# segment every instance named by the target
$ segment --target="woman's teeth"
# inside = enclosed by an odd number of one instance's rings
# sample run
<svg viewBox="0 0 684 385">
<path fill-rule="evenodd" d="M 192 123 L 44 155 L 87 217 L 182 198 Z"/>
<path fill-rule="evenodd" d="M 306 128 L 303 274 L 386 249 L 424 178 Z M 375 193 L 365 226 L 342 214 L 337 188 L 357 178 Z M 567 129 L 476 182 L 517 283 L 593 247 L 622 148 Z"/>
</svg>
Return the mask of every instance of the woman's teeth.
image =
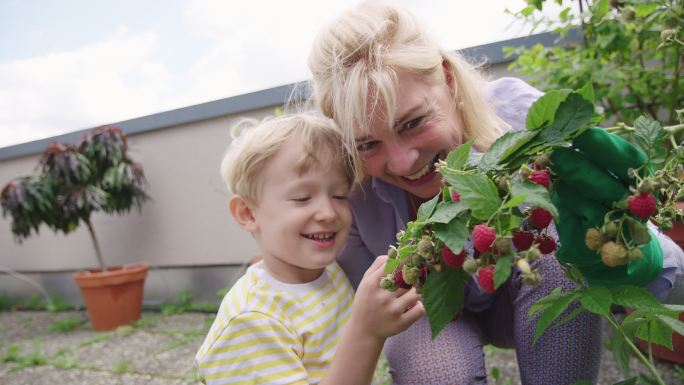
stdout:
<svg viewBox="0 0 684 385">
<path fill-rule="evenodd" d="M 417 172 L 411 175 L 406 176 L 404 177 L 410 180 L 416 180 L 424 176 L 432 170 L 433 165 L 429 164 L 427 164 Z"/>
<path fill-rule="evenodd" d="M 316 234 L 311 234 L 305 235 L 307 238 L 315 240 L 325 240 L 332 239 L 334 235 L 334 233 L 318 233 Z"/>
</svg>

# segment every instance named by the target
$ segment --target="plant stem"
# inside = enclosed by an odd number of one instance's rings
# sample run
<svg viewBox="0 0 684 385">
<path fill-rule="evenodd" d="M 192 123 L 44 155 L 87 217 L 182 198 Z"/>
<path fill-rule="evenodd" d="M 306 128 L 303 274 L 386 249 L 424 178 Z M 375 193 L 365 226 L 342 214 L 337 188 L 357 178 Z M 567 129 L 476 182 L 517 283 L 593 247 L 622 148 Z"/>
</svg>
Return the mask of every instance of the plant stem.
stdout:
<svg viewBox="0 0 684 385">
<path fill-rule="evenodd" d="M 618 324 L 614 321 L 610 315 L 603 315 L 604 319 L 606 319 L 616 331 L 620 334 L 627 344 L 632 350 L 639 360 L 647 367 L 654 377 L 657 383 L 661 385 L 665 385 L 665 384 L 659 375 L 655 367 L 653 366 L 652 361 L 649 361 L 634 344 L 631 340 L 624 332 Z"/>
<path fill-rule="evenodd" d="M 92 239 L 101 272 L 105 272 L 106 271 L 106 267 L 103 260 L 100 249 L 99 244 L 92 225 L 89 218 L 83 220 L 86 224 Z"/>
</svg>

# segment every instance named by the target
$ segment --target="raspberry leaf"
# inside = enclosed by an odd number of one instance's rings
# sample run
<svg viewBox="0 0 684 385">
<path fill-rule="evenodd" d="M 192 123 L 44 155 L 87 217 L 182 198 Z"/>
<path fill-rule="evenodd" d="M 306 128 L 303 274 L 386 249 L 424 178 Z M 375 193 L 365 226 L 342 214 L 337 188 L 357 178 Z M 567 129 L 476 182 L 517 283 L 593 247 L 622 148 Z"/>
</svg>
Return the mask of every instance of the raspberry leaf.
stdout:
<svg viewBox="0 0 684 385">
<path fill-rule="evenodd" d="M 462 218 L 456 217 L 447 224 L 439 223 L 435 224 L 435 237 L 444 243 L 444 244 L 452 250 L 461 250 L 465 245 L 470 234 L 466 224 L 468 218 Z"/>
<path fill-rule="evenodd" d="M 511 264 L 512 254 L 506 254 L 500 256 L 497 261 L 496 266 L 494 270 L 494 285 L 497 289 L 507 280 L 511 273 Z"/>
<path fill-rule="evenodd" d="M 660 164 L 664 162 L 667 155 L 667 150 L 663 147 L 662 143 L 667 134 L 659 122 L 648 117 L 644 116 L 640 116 L 634 123 L 634 130 L 633 134 L 634 142 L 646 155 L 653 163 Z"/>
<path fill-rule="evenodd" d="M 644 309 L 654 311 L 663 311 L 675 313 L 665 307 L 645 289 L 634 286 L 623 285 L 612 289 L 613 300 L 615 304 L 635 309 Z"/>
<path fill-rule="evenodd" d="M 565 90 L 552 90 L 547 92 L 532 105 L 527 114 L 526 121 L 526 128 L 531 131 L 539 130 L 553 123 L 556 112 L 561 102 L 565 100 L 571 92 L 571 90 L 563 89 Z"/>
<path fill-rule="evenodd" d="M 431 216 L 439 200 L 440 196 L 438 193 L 437 195 L 430 200 L 421 204 L 417 212 L 417 218 L 427 218 Z"/>
<path fill-rule="evenodd" d="M 553 321 L 557 319 L 577 297 L 577 292 L 569 292 L 561 294 L 552 304 L 546 308 L 538 319 L 534 338 L 533 339 L 533 346 L 545 330 L 551 325 Z"/>
<path fill-rule="evenodd" d="M 468 160 L 471 149 L 475 139 L 472 139 L 467 142 L 459 146 L 454 150 L 450 152 L 447 156 L 447 166 L 452 169 L 460 170 L 465 166 Z"/>
<path fill-rule="evenodd" d="M 578 94 L 572 93 L 559 106 L 555 115 L 555 119 L 551 125 L 543 129 L 539 135 L 539 139 L 543 141 L 546 146 L 553 146 L 562 144 L 571 139 L 577 136 L 587 128 L 594 115 L 594 106 Z"/>
<path fill-rule="evenodd" d="M 601 286 L 594 286 L 596 287 L 591 287 L 584 291 L 580 292 L 579 296 L 580 304 L 589 312 L 604 316 L 608 316 L 610 313 L 610 308 L 612 301 L 612 296 L 610 290 Z"/>
<path fill-rule="evenodd" d="M 430 325 L 432 338 L 434 340 L 441 330 L 453 319 L 454 315 L 463 308 L 464 298 L 464 288 L 466 275 L 462 269 L 453 269 L 445 265 L 441 272 L 435 271 L 428 275 L 424 288 L 423 295 L 423 302 Z"/>
<path fill-rule="evenodd" d="M 455 202 L 440 202 L 437 206 L 429 221 L 436 223 L 448 223 L 454 218 L 469 208 L 464 203 L 460 202 Z"/>
<path fill-rule="evenodd" d="M 513 181 L 510 185 L 510 187 L 513 198 L 512 199 L 518 196 L 525 196 L 524 203 L 525 203 L 531 206 L 544 208 L 552 214 L 556 219 L 558 216 L 558 211 L 551 201 L 549 192 L 542 186 L 520 179 Z"/>
<path fill-rule="evenodd" d="M 443 175 L 446 180 L 458 191 L 461 197 L 461 201 L 472 210 L 472 216 L 478 219 L 485 220 L 498 210 L 502 202 L 499 196 L 497 187 L 486 175 L 480 174 L 470 174 L 453 170 L 447 170 Z"/>
<path fill-rule="evenodd" d="M 645 316 L 644 321 L 640 323 L 636 330 L 636 336 L 639 338 L 648 342 L 664 346 L 671 350 L 672 350 L 672 335 L 673 329 L 662 319 L 655 315 L 650 314 Z"/>
<path fill-rule="evenodd" d="M 478 166 L 481 170 L 486 172 L 494 169 L 498 166 L 502 166 L 506 159 L 511 160 L 515 158 L 520 152 L 526 150 L 528 143 L 539 133 L 535 131 L 520 131 L 516 132 L 509 132 L 498 138 L 481 158 Z"/>
</svg>

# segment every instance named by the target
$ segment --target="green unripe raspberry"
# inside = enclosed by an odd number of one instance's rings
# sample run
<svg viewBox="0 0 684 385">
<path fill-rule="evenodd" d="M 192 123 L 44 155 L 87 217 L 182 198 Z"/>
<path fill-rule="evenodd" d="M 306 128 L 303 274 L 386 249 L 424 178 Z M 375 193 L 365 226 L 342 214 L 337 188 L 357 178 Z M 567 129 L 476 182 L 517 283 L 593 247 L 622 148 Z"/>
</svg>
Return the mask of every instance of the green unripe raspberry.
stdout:
<svg viewBox="0 0 684 385">
<path fill-rule="evenodd" d="M 617 237 L 618 228 L 616 223 L 611 221 L 611 222 L 606 223 L 603 227 L 603 232 L 606 237 L 610 239 L 615 239 L 616 235 Z"/>
<path fill-rule="evenodd" d="M 477 271 L 479 267 L 479 263 L 478 260 L 472 259 L 466 259 L 463 264 L 463 268 L 466 273 L 470 275 L 472 275 Z"/>
<path fill-rule="evenodd" d="M 587 247 L 591 250 L 595 251 L 599 251 L 605 242 L 606 240 L 604 236 L 597 228 L 591 228 L 586 231 L 585 237 L 585 243 Z"/>
<path fill-rule="evenodd" d="M 661 38 L 661 43 L 667 43 L 672 37 L 676 36 L 677 32 L 675 29 L 665 29 L 661 31 L 660 39 Z"/>
<path fill-rule="evenodd" d="M 535 244 L 527 251 L 526 255 L 526 259 L 531 262 L 538 260 L 541 256 L 541 254 L 536 244 Z"/>
<path fill-rule="evenodd" d="M 389 274 L 381 279 L 380 286 L 381 288 L 389 291 L 392 292 L 396 291 L 398 288 L 395 282 L 395 280 L 392 274 Z"/>
<path fill-rule="evenodd" d="M 642 245 L 647 243 L 650 242 L 651 238 L 647 228 L 645 226 L 641 227 L 638 227 L 630 231 L 630 233 L 632 237 L 632 241 L 639 245 Z"/>
<path fill-rule="evenodd" d="M 432 254 L 434 249 L 432 242 L 428 237 L 423 237 L 419 242 L 417 246 L 418 253 L 419 253 L 424 256 L 427 256 Z"/>
<path fill-rule="evenodd" d="M 410 256 L 409 263 L 410 265 L 415 267 L 419 266 L 424 263 L 425 260 L 421 255 L 417 254 L 413 254 Z"/>
<path fill-rule="evenodd" d="M 645 179 L 639 184 L 638 188 L 638 192 L 641 193 L 649 193 L 653 192 L 655 187 L 653 182 L 649 179 Z"/>
<path fill-rule="evenodd" d="M 537 165 L 543 168 L 545 168 L 551 163 L 549 154 L 544 153 L 536 156 L 534 162 Z"/>
<path fill-rule="evenodd" d="M 499 253 L 500 254 L 508 254 L 512 252 L 512 242 L 510 238 L 506 237 L 497 237 L 494 242 L 494 247 Z"/>
<path fill-rule="evenodd" d="M 522 274 L 522 279 L 524 283 L 530 286 L 538 286 L 540 282 L 541 278 L 538 272 L 531 272 L 526 274 Z"/>
<path fill-rule="evenodd" d="M 419 269 L 415 267 L 411 267 L 407 265 L 404 265 L 402 269 L 402 274 L 404 282 L 410 285 L 414 285 L 417 282 L 419 274 Z"/>
<path fill-rule="evenodd" d="M 396 248 L 392 246 L 392 247 L 389 248 L 387 255 L 388 255 L 388 259 L 394 259 L 397 257 L 398 253 Z"/>
<path fill-rule="evenodd" d="M 516 263 L 516 264 L 518 268 L 521 272 L 523 274 L 530 274 L 531 272 L 531 268 L 527 260 L 523 259 L 518 259 Z"/>
<path fill-rule="evenodd" d="M 637 248 L 630 249 L 627 254 L 627 258 L 628 257 L 630 261 L 637 261 L 641 259 L 643 255 L 643 253 L 640 248 L 637 247 Z"/>
</svg>

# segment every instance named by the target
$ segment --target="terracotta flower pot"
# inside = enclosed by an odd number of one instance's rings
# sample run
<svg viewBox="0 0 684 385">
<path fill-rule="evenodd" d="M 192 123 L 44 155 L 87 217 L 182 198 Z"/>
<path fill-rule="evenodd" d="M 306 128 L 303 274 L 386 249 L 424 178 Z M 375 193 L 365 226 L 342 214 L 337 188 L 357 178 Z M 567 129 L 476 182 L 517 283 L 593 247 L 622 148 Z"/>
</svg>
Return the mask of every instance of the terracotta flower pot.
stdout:
<svg viewBox="0 0 684 385">
<path fill-rule="evenodd" d="M 98 269 L 76 272 L 73 277 L 81 291 L 84 302 L 94 329 L 100 331 L 110 330 L 120 326 L 129 324 L 140 318 L 143 295 L 144 282 L 149 267 L 146 263 L 119 267 L 112 267 L 103 273 Z"/>
</svg>

